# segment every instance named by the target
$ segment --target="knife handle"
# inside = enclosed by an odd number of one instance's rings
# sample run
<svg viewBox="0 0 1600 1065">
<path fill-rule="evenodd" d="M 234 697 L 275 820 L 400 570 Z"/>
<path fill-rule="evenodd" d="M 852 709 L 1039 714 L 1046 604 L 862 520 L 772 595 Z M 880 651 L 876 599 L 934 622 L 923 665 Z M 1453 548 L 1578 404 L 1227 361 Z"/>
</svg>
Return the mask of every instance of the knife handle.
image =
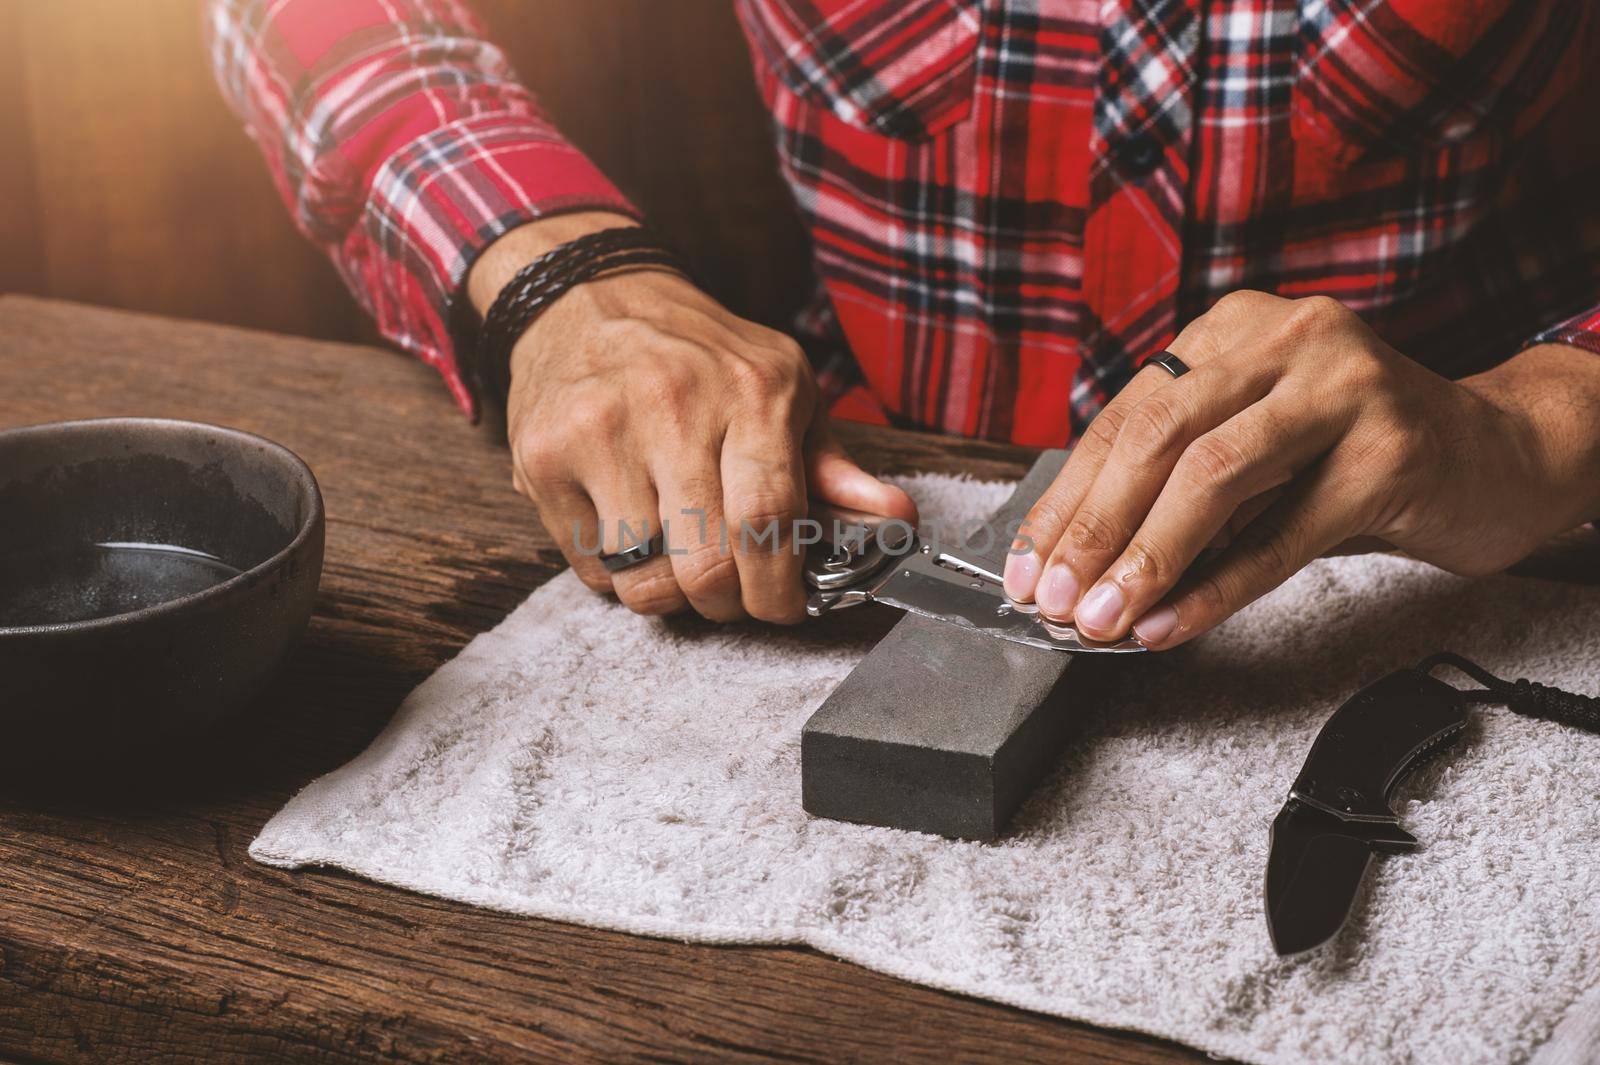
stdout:
<svg viewBox="0 0 1600 1065">
<path fill-rule="evenodd" d="M 1413 668 L 1397 671 L 1364 688 L 1334 712 L 1316 739 L 1290 794 L 1348 820 L 1393 821 L 1396 817 L 1389 804 L 1390 795 L 1404 777 L 1434 753 L 1460 736 L 1467 722 L 1467 705 L 1455 688 Z"/>
</svg>

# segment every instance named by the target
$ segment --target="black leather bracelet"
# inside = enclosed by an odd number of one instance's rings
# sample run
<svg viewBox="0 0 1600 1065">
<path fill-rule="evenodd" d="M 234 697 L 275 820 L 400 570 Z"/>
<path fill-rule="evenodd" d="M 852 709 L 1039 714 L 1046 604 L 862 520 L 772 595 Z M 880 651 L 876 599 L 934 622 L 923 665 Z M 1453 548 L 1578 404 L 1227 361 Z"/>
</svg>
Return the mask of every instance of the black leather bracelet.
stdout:
<svg viewBox="0 0 1600 1065">
<path fill-rule="evenodd" d="M 550 305 L 577 285 L 614 270 L 646 266 L 667 267 L 689 278 L 690 272 L 684 258 L 644 227 L 619 227 L 592 233 L 559 246 L 521 269 L 500 291 L 480 325 L 476 347 L 477 376 L 484 390 L 497 402 L 503 402 L 510 391 L 510 352 L 519 338 Z"/>
<path fill-rule="evenodd" d="M 592 257 L 632 248 L 661 248 L 661 243 L 643 227 L 617 227 L 584 236 L 559 246 L 521 269 L 503 288 L 484 319 L 483 336 L 488 337 L 504 330 L 507 317 L 518 300 L 527 299 L 534 290 L 563 281 L 563 275 Z"/>
</svg>

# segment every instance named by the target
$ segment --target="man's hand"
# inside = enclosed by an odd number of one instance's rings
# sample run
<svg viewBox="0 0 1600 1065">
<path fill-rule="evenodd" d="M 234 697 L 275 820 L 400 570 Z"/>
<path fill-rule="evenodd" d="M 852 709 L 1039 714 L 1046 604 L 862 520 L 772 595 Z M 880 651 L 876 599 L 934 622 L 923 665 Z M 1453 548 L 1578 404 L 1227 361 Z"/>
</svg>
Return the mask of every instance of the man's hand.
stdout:
<svg viewBox="0 0 1600 1065">
<path fill-rule="evenodd" d="M 550 306 L 513 348 L 507 423 L 516 489 L 537 504 L 542 521 L 582 580 L 640 613 L 664 615 L 690 606 L 711 620 L 759 619 L 790 624 L 805 616 L 800 556 L 794 549 L 794 525 L 807 516 L 808 498 L 913 521 L 916 509 L 905 493 L 870 476 L 850 460 L 828 431 L 809 364 L 793 339 L 735 316 L 675 273 L 642 269 L 578 285 Z M 468 289 L 481 309 L 518 268 L 558 244 L 597 229 L 632 223 L 621 216 L 586 214 L 554 217 L 501 238 L 475 267 Z M 667 521 L 669 555 L 610 575 L 596 556 L 631 545 L 621 526 L 636 535 L 659 531 Z"/>
<path fill-rule="evenodd" d="M 1099 641 L 1120 638 L 1130 630 L 1152 649 L 1169 648 L 1211 628 L 1337 545 L 1366 537 L 1464 575 L 1496 571 L 1523 557 L 1547 537 L 1600 515 L 1600 357 L 1558 344 L 1530 349 L 1497 369 L 1459 383 L 1440 377 L 1385 345 L 1354 313 L 1328 297 L 1292 300 L 1255 292 L 1236 292 L 1189 325 L 1169 348 L 1193 369 L 1177 381 L 1159 367 L 1146 367 L 1092 422 L 1055 483 L 1032 509 L 1005 570 L 1006 591 Z M 1221 551 L 1187 571 L 1208 545 Z"/>
</svg>

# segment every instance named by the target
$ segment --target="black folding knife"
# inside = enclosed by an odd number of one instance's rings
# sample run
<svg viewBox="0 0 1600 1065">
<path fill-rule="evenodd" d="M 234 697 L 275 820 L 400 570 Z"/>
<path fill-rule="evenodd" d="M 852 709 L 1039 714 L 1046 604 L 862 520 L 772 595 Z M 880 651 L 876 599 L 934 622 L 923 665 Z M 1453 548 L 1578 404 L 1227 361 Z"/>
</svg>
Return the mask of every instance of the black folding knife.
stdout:
<svg viewBox="0 0 1600 1065">
<path fill-rule="evenodd" d="M 1332 716 L 1317 737 L 1286 802 L 1272 826 L 1265 884 L 1265 904 L 1271 940 L 1280 956 L 1302 952 L 1328 941 L 1344 923 L 1373 854 L 1409 851 L 1419 844 L 1400 824 L 1388 801 L 1398 784 L 1423 761 L 1460 737 L 1468 720 L 1468 708 L 1457 689 L 1420 671 L 1404 668 L 1359 691 Z"/>
</svg>

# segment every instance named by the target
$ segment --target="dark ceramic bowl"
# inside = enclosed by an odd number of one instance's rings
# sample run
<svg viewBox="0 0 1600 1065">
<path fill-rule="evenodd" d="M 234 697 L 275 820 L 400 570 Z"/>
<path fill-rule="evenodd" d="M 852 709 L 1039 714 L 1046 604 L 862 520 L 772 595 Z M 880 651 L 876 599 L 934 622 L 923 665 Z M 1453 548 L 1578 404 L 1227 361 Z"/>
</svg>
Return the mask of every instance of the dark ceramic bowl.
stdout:
<svg viewBox="0 0 1600 1065">
<path fill-rule="evenodd" d="M 197 423 L 150 419 L 104 419 L 0 430 L 0 769 L 27 777 L 140 761 L 150 763 L 203 739 L 239 716 L 284 664 L 308 624 L 320 576 L 324 545 L 324 508 L 314 474 L 293 452 L 249 433 Z"/>
</svg>

